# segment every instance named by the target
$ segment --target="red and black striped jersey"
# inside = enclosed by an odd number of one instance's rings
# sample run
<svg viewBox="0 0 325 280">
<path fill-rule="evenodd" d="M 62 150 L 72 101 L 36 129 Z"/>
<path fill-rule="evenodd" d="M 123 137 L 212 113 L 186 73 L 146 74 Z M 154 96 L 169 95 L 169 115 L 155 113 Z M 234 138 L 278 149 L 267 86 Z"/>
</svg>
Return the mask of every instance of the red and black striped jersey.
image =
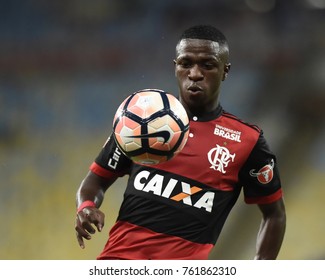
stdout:
<svg viewBox="0 0 325 280">
<path fill-rule="evenodd" d="M 109 178 L 120 176 L 129 175 L 128 181 L 123 200 L 116 223 L 110 231 L 109 238 L 98 259 L 114 258 L 127 259 L 207 259 L 210 252 L 217 240 L 228 215 L 238 198 L 242 190 L 246 203 L 264 204 L 273 202 L 283 197 L 275 155 L 271 152 L 262 132 L 258 127 L 245 123 L 233 115 L 226 112 L 219 106 L 214 112 L 203 117 L 190 116 L 190 131 L 188 140 L 183 150 L 174 158 L 166 162 L 154 166 L 135 164 L 122 154 L 114 141 L 113 136 L 109 138 L 100 153 L 90 167 L 91 171 L 101 176 Z"/>
</svg>

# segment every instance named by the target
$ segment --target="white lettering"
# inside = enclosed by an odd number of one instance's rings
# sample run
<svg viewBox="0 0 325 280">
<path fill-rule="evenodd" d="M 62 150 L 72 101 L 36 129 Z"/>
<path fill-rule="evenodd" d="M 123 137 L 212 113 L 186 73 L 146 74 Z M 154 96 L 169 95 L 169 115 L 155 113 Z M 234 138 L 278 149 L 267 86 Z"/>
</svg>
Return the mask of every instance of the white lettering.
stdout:
<svg viewBox="0 0 325 280">
<path fill-rule="evenodd" d="M 150 192 L 155 195 L 163 197 L 178 202 L 182 201 L 184 204 L 195 207 L 200 209 L 203 208 L 208 212 L 212 211 L 215 193 L 209 191 L 205 192 L 200 188 L 196 186 L 192 186 L 185 182 L 179 181 L 173 178 L 171 178 L 168 182 L 164 182 L 166 178 L 162 175 L 158 174 L 154 175 L 149 181 L 150 172 L 146 170 L 143 170 L 136 175 L 134 181 L 134 188 L 139 191 Z M 203 193 L 199 198 L 195 204 L 193 205 L 192 200 L 192 195 L 197 194 L 199 197 L 201 192 Z M 176 194 L 172 194 L 178 185 L 179 192 Z"/>
<path fill-rule="evenodd" d="M 193 205 L 196 207 L 200 209 L 200 208 L 204 208 L 207 210 L 205 211 L 211 212 L 212 210 L 213 204 L 215 193 L 211 192 L 207 192 Z"/>
<path fill-rule="evenodd" d="M 241 142 L 240 138 L 241 134 L 241 132 L 240 131 L 236 131 L 219 125 L 216 125 L 215 129 L 214 130 L 214 134 L 223 138 L 231 140 L 238 142 Z"/>
<path fill-rule="evenodd" d="M 143 191 L 148 192 L 153 192 L 155 194 L 160 196 L 162 191 L 163 181 L 163 176 L 161 175 L 156 174 L 148 183 L 143 190 Z"/>
<path fill-rule="evenodd" d="M 113 161 L 113 160 L 111 157 L 108 162 L 108 166 L 114 169 L 116 169 L 117 165 L 117 161 Z"/>
<path fill-rule="evenodd" d="M 114 169 L 116 169 L 118 161 L 119 161 L 121 153 L 118 149 L 119 148 L 116 148 L 113 154 L 113 157 L 109 159 L 108 164 L 108 166 Z"/>
<path fill-rule="evenodd" d="M 168 198 L 169 198 L 176 185 L 178 181 L 172 178 L 168 183 L 162 194 L 163 197 Z"/>
<path fill-rule="evenodd" d="M 142 190 L 145 186 L 145 182 L 143 183 L 141 183 L 142 179 L 148 179 L 148 177 L 150 174 L 150 172 L 145 170 L 137 174 L 136 178 L 135 176 L 134 185 L 135 189 L 140 190 Z"/>
</svg>

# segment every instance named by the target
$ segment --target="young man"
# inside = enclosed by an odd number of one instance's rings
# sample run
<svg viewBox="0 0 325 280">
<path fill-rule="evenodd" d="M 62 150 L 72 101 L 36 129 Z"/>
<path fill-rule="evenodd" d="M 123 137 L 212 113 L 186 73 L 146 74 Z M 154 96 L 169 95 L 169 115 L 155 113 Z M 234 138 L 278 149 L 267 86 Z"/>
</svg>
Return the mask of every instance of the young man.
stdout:
<svg viewBox="0 0 325 280">
<path fill-rule="evenodd" d="M 229 213 L 243 190 L 246 203 L 257 204 L 262 213 L 262 222 L 258 233 L 255 259 L 276 259 L 285 233 L 286 218 L 281 186 L 275 155 L 270 151 L 262 132 L 258 127 L 250 125 L 223 110 L 219 102 L 221 82 L 226 79 L 230 69 L 228 44 L 224 35 L 213 26 L 194 26 L 184 32 L 176 45 L 175 73 L 178 83 L 180 100 L 187 112 L 190 119 L 190 132 L 188 141 L 181 153 L 168 162 L 152 166 L 138 165 L 121 155 L 113 168 L 108 165 L 117 147 L 112 137 L 110 137 L 90 168 L 77 193 L 77 214 L 75 228 L 79 245 L 84 249 L 84 239 L 90 239 L 96 228 L 100 232 L 104 224 L 104 214 L 99 208 L 103 201 L 105 192 L 119 176 L 130 175 L 117 221 L 110 231 L 109 238 L 98 259 L 207 259 L 211 250 L 216 242 Z M 144 191 L 147 184 L 155 184 L 158 177 L 162 178 L 163 190 L 172 179 L 175 186 L 172 192 L 184 194 L 184 199 L 175 201 L 166 196 L 159 196 L 150 191 Z M 201 189 L 198 193 L 191 193 L 191 186 Z"/>
</svg>

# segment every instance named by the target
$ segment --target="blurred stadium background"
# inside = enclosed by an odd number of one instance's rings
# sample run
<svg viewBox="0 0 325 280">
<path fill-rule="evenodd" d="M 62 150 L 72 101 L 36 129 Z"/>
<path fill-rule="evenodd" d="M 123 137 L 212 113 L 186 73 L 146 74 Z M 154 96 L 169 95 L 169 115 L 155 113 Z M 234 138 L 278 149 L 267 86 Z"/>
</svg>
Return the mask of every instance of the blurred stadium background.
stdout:
<svg viewBox="0 0 325 280">
<path fill-rule="evenodd" d="M 75 193 L 90 164 L 109 134 L 113 115 L 120 102 L 128 95 L 138 89 L 154 87 L 177 93 L 172 62 L 176 40 L 183 29 L 198 23 L 211 23 L 224 31 L 230 43 L 232 68 L 229 78 L 223 85 L 221 102 L 225 108 L 241 117 L 262 127 L 273 149 L 278 155 L 286 201 L 288 221 L 287 231 L 279 259 L 325 259 L 325 222 L 324 218 L 325 178 L 325 36 L 325 0 L 301 0 L 291 1 L 269 0 L 245 0 L 193 1 L 168 0 L 160 1 L 138 0 L 125 1 L 111 0 L 75 0 L 55 1 L 23 0 L 0 1 L 0 222 L 0 259 L 94 259 L 103 247 L 109 227 L 114 223 L 126 180 L 122 178 L 110 189 L 102 207 L 108 218 L 103 232 L 94 236 L 92 241 L 87 241 L 85 250 L 80 249 L 75 238 L 74 226 L 75 210 Z M 245 205 L 240 198 L 210 259 L 251 259 L 254 255 L 256 235 L 260 219 L 257 207 Z"/>
</svg>

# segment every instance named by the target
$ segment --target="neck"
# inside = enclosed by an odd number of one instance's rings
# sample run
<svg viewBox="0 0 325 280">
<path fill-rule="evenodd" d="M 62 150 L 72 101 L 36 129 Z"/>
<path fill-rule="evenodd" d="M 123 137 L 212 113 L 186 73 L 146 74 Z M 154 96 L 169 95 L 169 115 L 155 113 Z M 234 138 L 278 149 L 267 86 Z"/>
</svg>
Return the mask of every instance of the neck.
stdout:
<svg viewBox="0 0 325 280">
<path fill-rule="evenodd" d="M 209 104 L 203 105 L 193 106 L 189 106 L 181 100 L 181 102 L 189 115 L 198 116 L 203 116 L 210 114 L 210 113 L 215 111 L 220 105 L 219 101 L 217 99 L 216 101 Z"/>
<path fill-rule="evenodd" d="M 195 116 L 197 121 L 209 121 L 219 117 L 222 112 L 222 108 L 220 104 L 219 104 L 212 110 L 208 110 L 204 111 L 198 110 L 187 110 L 188 117 L 193 120 Z"/>
</svg>

